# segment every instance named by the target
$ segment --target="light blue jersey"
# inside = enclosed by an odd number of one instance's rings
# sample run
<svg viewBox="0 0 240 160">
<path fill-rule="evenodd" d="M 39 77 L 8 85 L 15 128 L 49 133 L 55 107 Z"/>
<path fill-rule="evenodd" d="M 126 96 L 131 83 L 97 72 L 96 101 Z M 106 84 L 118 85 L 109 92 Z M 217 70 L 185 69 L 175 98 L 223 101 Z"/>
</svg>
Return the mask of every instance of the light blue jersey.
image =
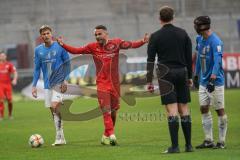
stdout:
<svg viewBox="0 0 240 160">
<path fill-rule="evenodd" d="M 57 42 L 53 42 L 51 46 L 49 47 L 45 47 L 45 45 L 41 44 L 35 48 L 35 52 L 34 61 L 35 64 L 33 78 L 33 86 L 35 87 L 39 78 L 40 74 L 40 70 L 42 70 L 44 83 L 44 89 L 49 89 L 51 88 L 58 83 L 61 82 L 68 76 L 70 64 L 69 61 L 69 56 L 66 50 L 61 47 Z M 54 80 L 54 85 L 53 83 Z"/>
<path fill-rule="evenodd" d="M 201 36 L 197 36 L 196 41 L 197 58 L 196 61 L 195 75 L 198 75 L 200 78 L 200 85 L 205 86 L 208 84 L 211 74 L 212 74 L 216 75 L 215 86 L 220 86 L 224 85 L 224 73 L 222 65 L 223 47 L 223 43 L 218 36 L 214 33 L 213 33 L 206 39 L 205 39 Z"/>
</svg>

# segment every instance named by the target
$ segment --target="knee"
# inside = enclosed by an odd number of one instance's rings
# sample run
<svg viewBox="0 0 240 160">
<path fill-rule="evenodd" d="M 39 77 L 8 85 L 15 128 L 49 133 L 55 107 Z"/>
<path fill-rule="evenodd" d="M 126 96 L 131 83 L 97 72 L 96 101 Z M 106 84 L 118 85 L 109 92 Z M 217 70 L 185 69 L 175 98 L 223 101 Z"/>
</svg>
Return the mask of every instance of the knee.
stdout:
<svg viewBox="0 0 240 160">
<path fill-rule="evenodd" d="M 7 100 L 8 104 L 11 105 L 12 105 L 12 100 Z"/>
<path fill-rule="evenodd" d="M 111 111 L 111 107 L 109 106 L 100 106 L 100 108 L 102 112 L 102 114 L 111 114 L 112 112 Z"/>
<path fill-rule="evenodd" d="M 170 110 L 172 111 L 168 111 L 168 116 L 173 116 L 173 117 L 178 115 L 178 112 L 176 111 Z"/>
<path fill-rule="evenodd" d="M 166 110 L 167 110 L 168 116 L 177 116 L 178 114 L 178 107 L 176 103 L 172 104 L 169 104 L 165 106 Z"/>
<path fill-rule="evenodd" d="M 180 110 L 179 111 L 178 110 L 179 114 L 181 117 L 184 116 L 184 111 Z"/>
<path fill-rule="evenodd" d="M 111 115 L 114 115 L 112 116 L 116 115 L 116 111 L 114 110 L 112 110 L 111 113 Z"/>
<path fill-rule="evenodd" d="M 185 116 L 189 115 L 189 111 L 188 107 L 184 107 L 184 108 L 179 109 L 179 112 L 180 116 Z"/>
<path fill-rule="evenodd" d="M 189 111 L 188 104 L 178 103 L 178 112 L 180 116 L 185 116 L 189 115 Z"/>
<path fill-rule="evenodd" d="M 201 106 L 200 109 L 201 113 L 204 114 L 208 113 L 209 111 L 209 106 Z"/>
<path fill-rule="evenodd" d="M 220 110 L 216 110 L 216 111 L 219 117 L 220 115 L 221 117 L 225 115 L 225 113 L 224 109 L 218 109 Z"/>
<path fill-rule="evenodd" d="M 51 108 L 55 108 L 54 109 L 58 107 L 59 106 L 59 102 L 52 102 L 51 104 Z"/>
</svg>

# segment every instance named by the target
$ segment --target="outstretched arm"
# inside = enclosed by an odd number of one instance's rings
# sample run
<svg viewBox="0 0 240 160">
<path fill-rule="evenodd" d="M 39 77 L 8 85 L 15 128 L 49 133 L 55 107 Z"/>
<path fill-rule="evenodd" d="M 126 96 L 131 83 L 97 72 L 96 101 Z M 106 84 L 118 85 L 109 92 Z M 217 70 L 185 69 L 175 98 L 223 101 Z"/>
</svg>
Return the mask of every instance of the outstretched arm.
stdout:
<svg viewBox="0 0 240 160">
<path fill-rule="evenodd" d="M 88 45 L 81 47 L 74 47 L 64 43 L 62 38 L 60 37 L 61 38 L 57 38 L 57 42 L 67 51 L 72 54 L 91 54 L 91 50 L 89 46 L 90 45 Z"/>
<path fill-rule="evenodd" d="M 134 48 L 138 48 L 145 44 L 146 43 L 148 43 L 149 39 L 149 34 L 146 33 L 142 39 L 134 41 L 122 41 L 120 44 L 120 49 L 125 49 Z"/>
</svg>

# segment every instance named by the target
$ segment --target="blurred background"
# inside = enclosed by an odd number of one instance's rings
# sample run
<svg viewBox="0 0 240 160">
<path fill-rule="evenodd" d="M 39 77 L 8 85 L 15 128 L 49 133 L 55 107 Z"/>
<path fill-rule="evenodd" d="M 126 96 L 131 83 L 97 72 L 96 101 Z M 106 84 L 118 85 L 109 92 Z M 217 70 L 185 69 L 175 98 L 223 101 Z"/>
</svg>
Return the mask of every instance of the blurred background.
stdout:
<svg viewBox="0 0 240 160">
<path fill-rule="evenodd" d="M 38 30 L 41 25 L 47 24 L 53 27 L 55 36 L 63 35 L 65 42 L 75 46 L 80 46 L 88 42 L 95 41 L 93 34 L 93 30 L 96 25 L 101 24 L 106 25 L 110 33 L 110 37 L 119 37 L 128 40 L 134 40 L 143 37 L 145 32 L 151 33 L 160 28 L 158 17 L 158 11 L 161 6 L 168 5 L 174 8 L 176 12 L 176 16 L 174 24 L 183 28 L 187 31 L 192 40 L 194 53 L 196 33 L 193 28 L 193 21 L 196 16 L 203 15 L 209 15 L 212 20 L 212 28 L 222 39 L 224 43 L 224 50 L 225 54 L 224 61 L 224 66 L 226 73 L 226 88 L 235 88 L 240 86 L 239 74 L 240 62 L 240 0 L 0 0 L 0 48 L 6 52 L 10 61 L 15 64 L 19 73 L 19 85 L 14 89 L 18 91 L 30 84 L 32 80 L 34 47 L 39 44 L 39 34 Z M 127 51 L 128 63 L 134 63 L 140 59 L 144 64 L 146 56 L 146 45 L 140 49 Z M 137 64 L 133 70 L 145 69 L 144 65 Z M 78 78 L 76 73 L 72 78 Z"/>
</svg>

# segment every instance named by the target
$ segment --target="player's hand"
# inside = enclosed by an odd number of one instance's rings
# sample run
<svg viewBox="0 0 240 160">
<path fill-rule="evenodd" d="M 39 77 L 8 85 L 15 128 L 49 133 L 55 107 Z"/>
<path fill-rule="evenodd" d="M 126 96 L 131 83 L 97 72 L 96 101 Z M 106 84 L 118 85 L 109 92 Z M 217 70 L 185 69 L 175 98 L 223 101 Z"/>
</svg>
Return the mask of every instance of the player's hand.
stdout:
<svg viewBox="0 0 240 160">
<path fill-rule="evenodd" d="M 61 36 L 57 38 L 56 37 L 57 42 L 62 46 L 63 46 L 63 37 Z"/>
<path fill-rule="evenodd" d="M 211 93 L 215 90 L 215 86 L 214 82 L 215 80 L 211 78 L 210 79 L 208 83 L 206 88 L 209 93 Z"/>
<path fill-rule="evenodd" d="M 144 43 L 148 43 L 149 42 L 150 34 L 146 33 L 145 34 L 143 40 Z"/>
<path fill-rule="evenodd" d="M 36 87 L 32 87 L 32 96 L 35 98 L 37 98 L 37 88 Z"/>
<path fill-rule="evenodd" d="M 67 86 L 66 82 L 64 82 L 60 85 L 60 89 L 61 93 L 65 93 L 67 90 Z"/>
<path fill-rule="evenodd" d="M 188 86 L 191 87 L 193 86 L 193 80 L 192 79 L 188 79 L 187 82 Z"/>
<path fill-rule="evenodd" d="M 17 83 L 17 79 L 13 79 L 12 82 L 12 84 L 14 87 Z"/>
<path fill-rule="evenodd" d="M 195 75 L 193 81 L 194 87 L 197 89 L 199 89 L 199 79 L 197 75 Z"/>
<path fill-rule="evenodd" d="M 154 91 L 154 85 L 152 83 L 148 83 L 147 88 L 150 93 L 153 93 Z"/>
</svg>

